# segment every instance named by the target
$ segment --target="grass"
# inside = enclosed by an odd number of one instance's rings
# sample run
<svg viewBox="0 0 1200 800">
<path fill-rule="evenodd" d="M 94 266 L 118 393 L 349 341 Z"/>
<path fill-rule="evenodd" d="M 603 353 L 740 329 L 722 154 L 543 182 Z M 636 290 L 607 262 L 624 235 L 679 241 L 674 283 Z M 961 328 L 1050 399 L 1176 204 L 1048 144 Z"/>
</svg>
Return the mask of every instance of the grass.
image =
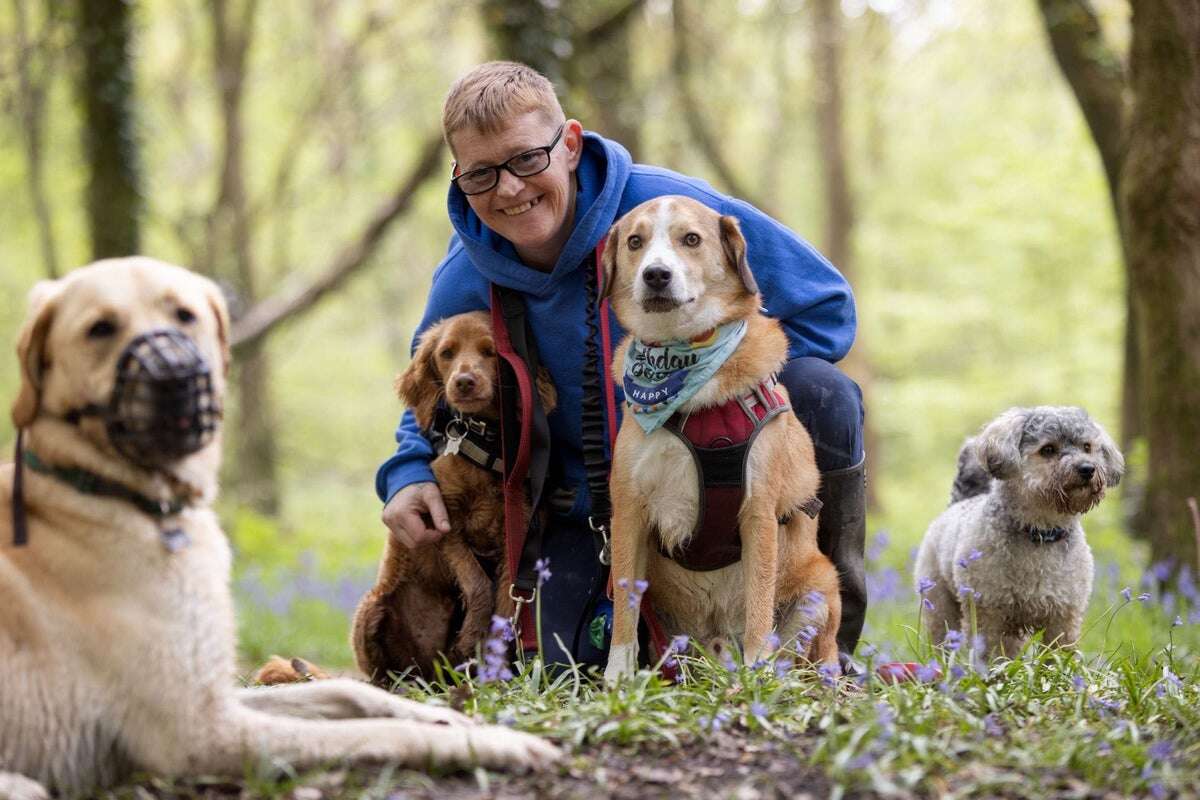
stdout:
<svg viewBox="0 0 1200 800">
<path fill-rule="evenodd" d="M 1139 573 L 1129 565 L 1134 553 L 1112 519 L 1098 514 L 1092 543 L 1100 564 L 1082 645 L 1078 651 L 1048 647 L 1035 638 L 1018 658 L 986 661 L 967 634 L 956 650 L 933 643 L 918 631 L 920 606 L 904 562 L 905 546 L 877 533 L 868 551 L 873 599 L 867 632 L 858 654 L 868 668 L 865 679 L 835 679 L 804 668 L 789 668 L 778 654 L 760 665 L 720 662 L 694 648 L 678 656 L 683 680 L 672 685 L 648 669 L 614 689 L 578 669 L 547 673 L 537 658 L 518 663 L 510 680 L 482 680 L 446 665 L 436 681 L 397 683 L 397 691 L 435 702 L 447 702 L 481 718 L 538 733 L 560 742 L 593 772 L 623 753 L 628 758 L 649 752 L 700 754 L 719 746 L 741 750 L 769 742 L 786 762 L 824 777 L 833 796 L 858 792 L 895 796 L 1185 796 L 1196 793 L 1200 760 L 1200 597 L 1189 574 L 1171 591 L 1160 589 L 1161 567 Z M 240 606 L 251 611 L 242 632 L 250 635 L 249 663 L 267 651 L 254 643 L 274 639 L 273 649 L 313 657 L 325 652 L 347 658 L 344 611 L 313 612 L 320 601 L 297 599 L 281 624 L 271 628 L 268 612 L 246 595 L 243 574 Z M 872 676 L 876 663 L 896 659 L 922 663 L 929 680 L 892 685 Z M 313 591 L 323 580 L 310 555 L 301 564 L 299 583 Z M 389 781 L 414 781 L 433 797 L 445 787 L 399 772 Z M 287 619 L 303 618 L 307 626 L 290 639 Z M 559 793 L 560 786 L 542 783 L 529 791 Z M 315 651 L 302 649 L 337 631 L 335 636 Z M 369 793 L 362 777 L 352 791 Z M 1106 560 L 1111 554 L 1127 557 L 1123 564 Z"/>
</svg>

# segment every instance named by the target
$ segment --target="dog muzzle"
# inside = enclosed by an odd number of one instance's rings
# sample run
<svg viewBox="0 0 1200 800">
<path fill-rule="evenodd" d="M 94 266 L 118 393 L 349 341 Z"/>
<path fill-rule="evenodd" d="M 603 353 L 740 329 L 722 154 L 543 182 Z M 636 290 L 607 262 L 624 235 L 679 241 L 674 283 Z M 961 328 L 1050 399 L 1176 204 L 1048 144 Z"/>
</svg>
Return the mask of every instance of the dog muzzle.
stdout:
<svg viewBox="0 0 1200 800">
<path fill-rule="evenodd" d="M 69 413 L 68 419 L 77 422 L 81 416 L 97 416 L 103 420 L 110 443 L 123 456 L 136 465 L 153 470 L 199 451 L 214 439 L 223 412 L 214 391 L 211 368 L 191 338 L 176 329 L 157 329 L 142 334 L 130 341 L 117 360 L 114 386 L 108 406 L 93 404 Z"/>
</svg>

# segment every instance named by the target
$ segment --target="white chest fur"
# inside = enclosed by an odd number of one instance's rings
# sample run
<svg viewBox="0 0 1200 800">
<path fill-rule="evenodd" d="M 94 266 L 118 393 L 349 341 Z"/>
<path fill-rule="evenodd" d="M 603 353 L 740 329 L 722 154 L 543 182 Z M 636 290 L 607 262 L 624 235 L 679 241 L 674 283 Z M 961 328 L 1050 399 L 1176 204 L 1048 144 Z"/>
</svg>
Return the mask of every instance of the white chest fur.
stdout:
<svg viewBox="0 0 1200 800">
<path fill-rule="evenodd" d="M 664 545 L 670 549 L 684 544 L 691 536 L 697 520 L 699 499 L 698 476 L 694 459 L 685 444 L 669 431 L 659 429 L 648 435 L 636 453 L 631 472 L 632 479 L 645 499 L 651 525 L 657 529 Z"/>
</svg>

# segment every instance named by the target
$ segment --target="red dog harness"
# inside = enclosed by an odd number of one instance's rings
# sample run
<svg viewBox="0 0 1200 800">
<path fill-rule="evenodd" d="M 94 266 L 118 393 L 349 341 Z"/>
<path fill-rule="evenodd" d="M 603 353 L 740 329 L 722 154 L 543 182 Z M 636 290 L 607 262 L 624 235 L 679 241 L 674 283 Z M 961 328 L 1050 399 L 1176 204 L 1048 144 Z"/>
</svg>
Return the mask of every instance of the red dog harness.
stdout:
<svg viewBox="0 0 1200 800">
<path fill-rule="evenodd" d="M 749 393 L 722 404 L 686 414 L 676 413 L 663 426 L 687 446 L 696 466 L 700 498 L 696 523 L 691 536 L 681 549 L 668 550 L 659 539 L 658 546 L 661 553 L 691 571 L 711 571 L 736 563 L 741 557 L 741 541 L 738 517 L 745 494 L 747 460 L 754 441 L 767 422 L 782 413 L 790 411 L 790 405 L 778 391 L 776 378 L 772 377 L 755 386 Z M 821 502 L 813 496 L 799 508 L 815 519 Z"/>
</svg>

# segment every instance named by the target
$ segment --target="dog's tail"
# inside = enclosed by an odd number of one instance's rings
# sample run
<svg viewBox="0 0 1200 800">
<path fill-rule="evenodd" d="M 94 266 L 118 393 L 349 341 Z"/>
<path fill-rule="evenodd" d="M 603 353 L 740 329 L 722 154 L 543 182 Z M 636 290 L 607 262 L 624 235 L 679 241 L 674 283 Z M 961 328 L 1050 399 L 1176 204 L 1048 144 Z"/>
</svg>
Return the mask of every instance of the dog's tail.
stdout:
<svg viewBox="0 0 1200 800">
<path fill-rule="evenodd" d="M 972 437 L 967 439 L 960 450 L 958 456 L 958 466 L 951 493 L 951 505 L 968 498 L 987 493 L 989 490 L 992 478 L 977 456 L 976 440 Z"/>
</svg>

